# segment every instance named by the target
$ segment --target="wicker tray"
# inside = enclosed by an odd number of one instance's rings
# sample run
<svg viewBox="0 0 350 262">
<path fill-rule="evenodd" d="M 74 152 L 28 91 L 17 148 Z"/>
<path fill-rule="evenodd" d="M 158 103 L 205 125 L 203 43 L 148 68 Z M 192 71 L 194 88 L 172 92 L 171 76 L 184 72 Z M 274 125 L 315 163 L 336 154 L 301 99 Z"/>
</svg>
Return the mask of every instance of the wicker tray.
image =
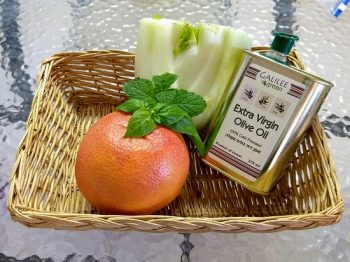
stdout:
<svg viewBox="0 0 350 262">
<path fill-rule="evenodd" d="M 133 77 L 134 71 L 134 54 L 117 51 L 90 51 L 88 52 L 68 52 L 55 55 L 43 63 L 38 78 L 38 86 L 33 102 L 24 137 L 19 147 L 12 175 L 8 208 L 13 219 L 31 227 L 41 227 L 76 230 L 100 229 L 111 230 L 132 230 L 156 232 L 176 231 L 181 232 L 204 232 L 208 231 L 229 232 L 270 232 L 288 229 L 306 229 L 339 222 L 343 208 L 343 201 L 340 195 L 332 159 L 326 144 L 326 138 L 318 119 L 314 121 L 297 151 L 285 174 L 275 190 L 269 196 L 262 196 L 249 191 L 201 163 L 190 144 L 191 158 L 190 177 L 178 198 L 156 214 L 145 216 L 104 215 L 95 210 L 83 197 L 77 189 L 74 176 L 74 168 L 78 145 L 90 126 L 101 117 L 114 109 L 114 105 L 124 101 L 125 97 L 121 90 L 124 82 Z M 289 59 L 297 66 L 302 66 L 298 57 L 295 53 Z"/>
</svg>

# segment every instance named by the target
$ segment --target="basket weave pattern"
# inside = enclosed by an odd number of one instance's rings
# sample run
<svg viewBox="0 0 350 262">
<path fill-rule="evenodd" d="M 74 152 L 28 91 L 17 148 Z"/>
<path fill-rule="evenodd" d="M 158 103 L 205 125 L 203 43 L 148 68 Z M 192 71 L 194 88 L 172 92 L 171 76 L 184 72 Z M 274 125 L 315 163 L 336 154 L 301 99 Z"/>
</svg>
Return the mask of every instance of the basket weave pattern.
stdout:
<svg viewBox="0 0 350 262">
<path fill-rule="evenodd" d="M 299 229 L 312 228 L 338 222 L 343 210 L 343 201 L 340 195 L 332 159 L 326 144 L 326 138 L 318 119 L 314 121 L 292 159 L 286 172 L 274 191 L 270 195 L 264 196 L 253 193 L 218 173 L 202 163 L 196 154 L 192 144 L 188 142 L 191 157 L 190 174 L 186 184 L 181 193 L 174 201 L 154 215 L 138 216 L 105 215 L 96 210 L 86 201 L 77 188 L 74 175 L 74 167 L 79 143 L 89 127 L 101 117 L 113 111 L 115 106 L 126 99 L 122 91 L 123 83 L 134 76 L 134 55 L 126 52 L 116 51 L 89 51 L 87 52 L 68 52 L 58 54 L 43 62 L 38 78 L 38 87 L 33 102 L 24 137 L 20 144 L 11 180 L 10 196 L 8 200 L 8 208 L 13 219 L 31 227 L 39 227 L 78 230 L 98 229 L 115 230 L 132 230 L 156 232 L 176 231 L 181 232 L 205 232 L 209 231 L 228 232 L 270 232 L 288 229 Z M 303 67 L 298 56 L 294 52 L 289 60 L 294 66 Z"/>
</svg>

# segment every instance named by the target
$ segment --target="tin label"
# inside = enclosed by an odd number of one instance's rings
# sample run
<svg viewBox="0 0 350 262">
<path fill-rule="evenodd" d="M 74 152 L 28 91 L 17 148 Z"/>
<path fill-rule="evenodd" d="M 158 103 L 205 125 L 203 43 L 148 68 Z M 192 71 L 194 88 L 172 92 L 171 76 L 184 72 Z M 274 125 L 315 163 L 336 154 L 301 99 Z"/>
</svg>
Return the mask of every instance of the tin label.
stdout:
<svg viewBox="0 0 350 262">
<path fill-rule="evenodd" d="M 230 105 L 221 127 L 209 152 L 209 157 L 215 160 L 234 172 L 243 176 L 251 181 L 255 181 L 260 175 L 278 140 L 285 129 L 305 89 L 305 85 L 295 81 L 275 72 L 255 64 L 251 64 L 246 70 L 243 78 Z"/>
</svg>

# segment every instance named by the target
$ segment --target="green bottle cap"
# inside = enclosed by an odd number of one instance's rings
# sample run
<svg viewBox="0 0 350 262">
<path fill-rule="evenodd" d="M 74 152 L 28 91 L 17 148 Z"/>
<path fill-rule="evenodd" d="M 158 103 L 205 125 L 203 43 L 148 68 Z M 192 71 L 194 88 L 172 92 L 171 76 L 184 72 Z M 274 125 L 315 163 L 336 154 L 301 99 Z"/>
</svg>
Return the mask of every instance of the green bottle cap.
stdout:
<svg viewBox="0 0 350 262">
<path fill-rule="evenodd" d="M 288 34 L 279 32 L 274 32 L 273 34 L 275 37 L 271 45 L 271 49 L 283 53 L 287 55 L 291 50 L 294 44 L 294 42 L 299 40 L 299 37 L 295 35 Z"/>
</svg>

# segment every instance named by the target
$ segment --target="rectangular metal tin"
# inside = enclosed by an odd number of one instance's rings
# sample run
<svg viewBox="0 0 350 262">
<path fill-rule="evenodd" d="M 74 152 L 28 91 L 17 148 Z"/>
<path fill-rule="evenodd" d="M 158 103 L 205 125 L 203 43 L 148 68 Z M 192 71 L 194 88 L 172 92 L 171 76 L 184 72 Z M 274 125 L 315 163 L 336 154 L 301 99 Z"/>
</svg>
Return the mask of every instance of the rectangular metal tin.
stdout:
<svg viewBox="0 0 350 262">
<path fill-rule="evenodd" d="M 310 125 L 314 117 L 317 113 L 325 98 L 333 85 L 332 83 L 307 72 L 285 65 L 267 58 L 259 53 L 252 52 L 248 50 L 244 50 L 239 68 L 232 74 L 232 85 L 229 87 L 226 95 L 222 100 L 209 126 L 207 136 L 205 140 L 206 153 L 202 160 L 207 164 L 226 176 L 253 191 L 262 194 L 267 194 L 273 189 L 283 172 L 289 161 L 293 156 L 306 130 Z M 216 137 L 232 100 L 238 90 L 237 89 L 243 78 L 246 68 L 252 64 L 256 64 L 304 84 L 306 88 L 296 107 L 292 116 L 288 121 L 288 126 L 279 137 L 267 161 L 263 167 L 261 175 L 255 181 L 251 181 L 210 157 L 208 153 Z"/>
</svg>

